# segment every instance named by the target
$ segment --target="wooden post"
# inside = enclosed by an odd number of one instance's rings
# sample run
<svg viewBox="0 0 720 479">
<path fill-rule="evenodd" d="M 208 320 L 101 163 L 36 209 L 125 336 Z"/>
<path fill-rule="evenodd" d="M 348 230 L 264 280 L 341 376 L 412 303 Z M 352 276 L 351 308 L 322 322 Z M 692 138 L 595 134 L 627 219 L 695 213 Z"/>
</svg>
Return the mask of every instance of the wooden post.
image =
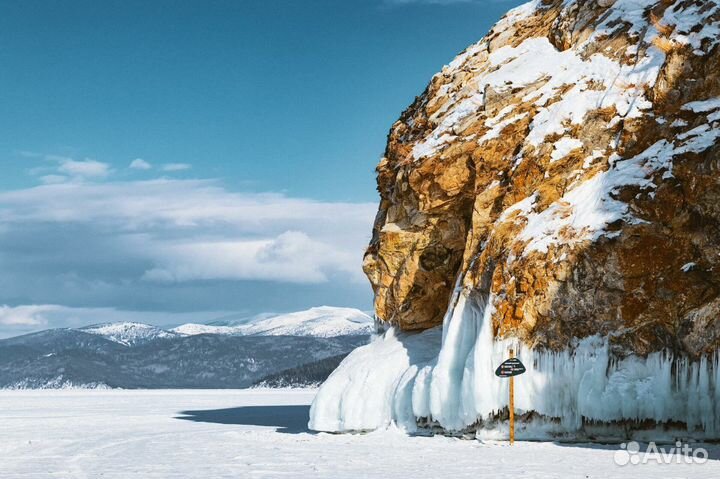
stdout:
<svg viewBox="0 0 720 479">
<path fill-rule="evenodd" d="M 509 379 L 509 439 L 510 445 L 514 445 L 514 378 L 512 375 Z M 514 359 L 514 350 L 511 348 L 509 351 L 509 357 Z"/>
</svg>

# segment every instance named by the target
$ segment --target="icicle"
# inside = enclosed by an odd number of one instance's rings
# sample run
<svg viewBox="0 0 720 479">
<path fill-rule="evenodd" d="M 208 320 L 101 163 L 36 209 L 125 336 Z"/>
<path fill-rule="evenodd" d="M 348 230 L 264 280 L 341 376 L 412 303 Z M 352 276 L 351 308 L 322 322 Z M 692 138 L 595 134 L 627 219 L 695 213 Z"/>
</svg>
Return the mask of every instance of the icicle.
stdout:
<svg viewBox="0 0 720 479">
<path fill-rule="evenodd" d="M 447 314 L 442 331 L 438 328 L 418 334 L 399 334 L 392 328 L 369 345 L 355 351 L 346 359 L 321 388 L 311 410 L 311 429 L 336 431 L 368 430 L 386 426 L 393 422 L 409 431 L 415 430 L 417 418 L 425 418 L 449 431 L 460 431 L 481 421 L 480 437 L 503 437 L 504 425 L 498 422 L 497 415 L 507 404 L 507 383 L 493 375 L 495 367 L 506 358 L 511 345 L 528 370 L 516 379 L 516 407 L 519 413 L 533 411 L 540 416 L 534 423 L 522 425 L 517 437 L 537 438 L 558 436 L 583 436 L 586 425 L 603 428 L 604 433 L 621 437 L 625 434 L 624 422 L 639 423 L 649 419 L 659 424 L 671 422 L 686 423 L 689 436 L 710 439 L 719 436 L 720 358 L 718 352 L 693 362 L 683 357 L 675 358 L 668 352 L 655 352 L 644 358 L 632 355 L 622 358 L 612 358 L 606 338 L 594 336 L 578 340 L 565 351 L 536 351 L 519 344 L 516 339 L 494 339 L 492 325 L 492 296 L 485 301 L 466 292 L 459 292 L 455 307 Z"/>
</svg>

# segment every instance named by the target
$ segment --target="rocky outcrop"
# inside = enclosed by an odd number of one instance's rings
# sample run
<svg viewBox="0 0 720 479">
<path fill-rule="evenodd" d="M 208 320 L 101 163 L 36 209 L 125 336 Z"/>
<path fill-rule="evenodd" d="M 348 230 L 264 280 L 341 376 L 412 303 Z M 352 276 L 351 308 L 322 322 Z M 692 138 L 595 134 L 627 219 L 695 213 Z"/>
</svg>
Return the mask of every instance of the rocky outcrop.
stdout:
<svg viewBox="0 0 720 479">
<path fill-rule="evenodd" d="M 363 267 L 374 288 L 376 317 L 405 331 L 424 330 L 443 323 L 455 286 L 492 300 L 492 329 L 494 338 L 512 337 L 537 350 L 562 350 L 576 339 L 596 334 L 608 338 L 615 352 L 644 355 L 665 349 L 697 359 L 720 345 L 720 49 L 720 2 L 713 0 L 574 0 L 537 0 L 510 12 L 484 39 L 466 50 L 434 77 L 426 89 L 391 128 L 385 153 L 377 168 L 381 205 Z"/>
<path fill-rule="evenodd" d="M 348 356 L 321 387 L 310 411 L 310 428 L 323 431 L 362 431 L 396 425 L 402 428 L 497 439 L 507 438 L 508 385 L 492 373 L 512 349 L 528 370 L 515 380 L 519 439 L 573 438 L 582 440 L 720 438 L 720 194 L 720 0 L 535 0 L 508 13 L 481 42 L 468 48 L 438 74 L 390 130 L 386 152 L 377 169 L 381 204 L 363 266 L 374 288 L 376 314 L 387 330 Z"/>
</svg>

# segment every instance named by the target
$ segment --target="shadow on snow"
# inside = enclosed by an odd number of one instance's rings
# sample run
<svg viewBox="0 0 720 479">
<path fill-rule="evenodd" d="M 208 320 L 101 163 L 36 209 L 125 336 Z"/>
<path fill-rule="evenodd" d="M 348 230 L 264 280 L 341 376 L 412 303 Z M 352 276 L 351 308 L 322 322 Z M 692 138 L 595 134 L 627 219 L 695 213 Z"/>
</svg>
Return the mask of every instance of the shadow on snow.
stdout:
<svg viewBox="0 0 720 479">
<path fill-rule="evenodd" d="M 269 406 L 248 406 L 233 408 L 207 410 L 181 411 L 177 419 L 200 422 L 235 425 L 262 426 L 276 427 L 277 432 L 291 434 L 310 432 L 307 426 L 309 418 L 309 405 L 273 405 Z"/>
</svg>

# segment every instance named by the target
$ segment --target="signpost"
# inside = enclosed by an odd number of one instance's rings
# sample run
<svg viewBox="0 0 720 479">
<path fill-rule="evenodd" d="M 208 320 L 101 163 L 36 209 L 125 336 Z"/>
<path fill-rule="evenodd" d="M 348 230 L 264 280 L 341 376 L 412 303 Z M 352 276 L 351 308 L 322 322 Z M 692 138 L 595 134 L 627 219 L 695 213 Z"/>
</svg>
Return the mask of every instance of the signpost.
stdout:
<svg viewBox="0 0 720 479">
<path fill-rule="evenodd" d="M 524 373 L 527 370 L 520 360 L 514 357 L 514 349 L 509 349 L 509 358 L 498 367 L 495 372 L 496 376 L 503 378 L 509 378 L 509 441 L 512 446 L 514 443 L 514 376 Z"/>
</svg>

